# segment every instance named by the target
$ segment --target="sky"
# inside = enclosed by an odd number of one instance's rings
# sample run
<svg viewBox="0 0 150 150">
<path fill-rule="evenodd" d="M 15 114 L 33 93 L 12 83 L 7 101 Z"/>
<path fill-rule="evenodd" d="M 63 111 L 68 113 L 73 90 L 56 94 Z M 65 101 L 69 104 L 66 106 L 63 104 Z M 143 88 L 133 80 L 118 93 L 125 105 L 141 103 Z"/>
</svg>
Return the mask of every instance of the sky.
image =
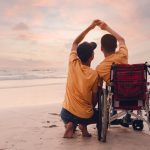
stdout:
<svg viewBox="0 0 150 150">
<path fill-rule="evenodd" d="M 147 61 L 150 62 L 150 10 L 149 12 L 150 4 L 149 0 L 87 0 L 39 0 L 0 0 L 0 68 L 8 67 L 9 68 L 21 68 L 25 67 L 30 68 L 36 68 L 40 67 L 51 68 L 64 69 L 67 67 L 68 59 L 72 42 L 85 28 L 89 26 L 94 19 L 100 19 L 104 21 L 117 32 L 124 37 L 129 51 L 129 63 L 139 63 Z M 102 61 L 104 57 L 100 50 L 100 37 L 107 32 L 101 30 L 101 29 L 97 27 L 89 33 L 84 40 L 91 41 L 95 41 L 98 45 L 95 54 L 95 58 L 92 64 L 93 68 Z"/>
</svg>

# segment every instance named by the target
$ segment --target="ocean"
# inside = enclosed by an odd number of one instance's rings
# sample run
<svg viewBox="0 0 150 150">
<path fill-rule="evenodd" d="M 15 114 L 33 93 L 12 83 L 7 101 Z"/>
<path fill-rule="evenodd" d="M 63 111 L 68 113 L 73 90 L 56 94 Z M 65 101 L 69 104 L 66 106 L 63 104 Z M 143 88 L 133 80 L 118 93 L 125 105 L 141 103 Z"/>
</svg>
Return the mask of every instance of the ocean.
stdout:
<svg viewBox="0 0 150 150">
<path fill-rule="evenodd" d="M 65 83 L 66 79 L 66 75 L 65 71 L 61 70 L 51 69 L 16 69 L 2 69 L 4 70 L 0 70 L 0 89 L 13 88 L 25 87 L 40 86 L 45 86 L 49 85 L 60 84 Z M 38 84 L 36 81 L 33 80 L 38 80 Z M 24 81 L 24 82 L 21 81 L 25 80 Z"/>
<path fill-rule="evenodd" d="M 0 71 L 0 80 L 25 80 L 29 79 L 27 80 L 34 79 L 42 79 L 53 78 L 57 79 L 57 78 L 61 79 L 66 78 L 66 75 L 65 71 L 53 69 L 33 69 L 29 70 L 27 69 L 3 69 L 1 70 Z"/>
<path fill-rule="evenodd" d="M 27 106 L 36 105 L 42 105 L 54 103 L 59 103 L 63 101 L 65 92 L 66 79 L 66 75 L 65 70 L 47 69 L 1 69 L 0 72 L 0 108 L 13 107 Z"/>
<path fill-rule="evenodd" d="M 55 103 L 59 102 L 59 103 L 63 101 L 65 93 L 65 89 L 67 76 L 66 70 L 46 69 L 19 69 L 13 70 L 9 69 L 1 69 L 0 72 L 0 107 L 5 107 L 12 106 L 10 107 L 19 106 L 39 105 Z M 150 83 L 150 78 L 148 80 Z"/>
</svg>

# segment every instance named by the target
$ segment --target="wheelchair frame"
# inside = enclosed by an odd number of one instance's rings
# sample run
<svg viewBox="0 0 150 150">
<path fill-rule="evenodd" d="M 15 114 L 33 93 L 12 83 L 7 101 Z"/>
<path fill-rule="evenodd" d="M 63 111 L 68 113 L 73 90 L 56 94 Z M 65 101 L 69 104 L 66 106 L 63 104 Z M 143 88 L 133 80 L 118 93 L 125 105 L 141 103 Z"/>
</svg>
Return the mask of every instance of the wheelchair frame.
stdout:
<svg viewBox="0 0 150 150">
<path fill-rule="evenodd" d="M 98 99 L 98 109 L 99 117 L 97 125 L 98 136 L 98 140 L 104 142 L 106 142 L 107 132 L 109 126 L 110 128 L 111 123 L 115 120 L 127 114 L 129 114 L 134 117 L 136 118 L 133 123 L 132 125 L 134 130 L 138 130 L 140 131 L 144 128 L 143 121 L 148 125 L 149 131 L 150 131 L 150 94 L 150 87 L 148 87 L 150 84 L 149 82 L 147 82 L 146 97 L 145 104 L 144 106 L 146 107 L 142 107 L 142 109 L 137 110 L 137 113 L 134 113 L 133 110 L 135 111 L 137 109 L 127 110 L 123 110 L 117 109 L 117 110 L 121 111 L 113 115 L 110 113 L 113 111 L 112 100 L 113 93 L 111 89 L 111 84 L 113 83 L 110 83 L 110 86 L 106 86 L 106 89 L 101 89 L 99 86 Z M 150 75 L 148 68 L 150 68 L 150 64 L 149 66 L 146 62 L 145 64 L 146 68 L 146 82 L 147 80 L 147 75 Z M 140 125 L 140 127 L 137 126 L 137 120 L 142 120 L 142 122 Z M 146 113 L 147 119 L 144 118 L 142 110 L 144 110 Z M 112 76 L 112 72 L 111 70 L 111 74 Z"/>
</svg>

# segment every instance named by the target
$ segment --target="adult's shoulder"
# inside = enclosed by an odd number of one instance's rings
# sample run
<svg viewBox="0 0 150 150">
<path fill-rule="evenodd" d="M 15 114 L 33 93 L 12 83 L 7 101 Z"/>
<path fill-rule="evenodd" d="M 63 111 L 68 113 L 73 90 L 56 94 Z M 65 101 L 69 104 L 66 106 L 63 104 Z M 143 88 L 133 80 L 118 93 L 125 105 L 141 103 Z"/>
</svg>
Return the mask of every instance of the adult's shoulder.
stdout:
<svg viewBox="0 0 150 150">
<path fill-rule="evenodd" d="M 102 68 L 103 68 L 104 64 L 105 66 L 104 59 L 103 61 L 99 63 L 96 67 L 97 72 L 98 71 Z"/>
<path fill-rule="evenodd" d="M 128 49 L 126 45 L 124 43 L 123 45 L 119 45 L 119 51 L 117 53 L 127 56 L 128 56 Z"/>
</svg>

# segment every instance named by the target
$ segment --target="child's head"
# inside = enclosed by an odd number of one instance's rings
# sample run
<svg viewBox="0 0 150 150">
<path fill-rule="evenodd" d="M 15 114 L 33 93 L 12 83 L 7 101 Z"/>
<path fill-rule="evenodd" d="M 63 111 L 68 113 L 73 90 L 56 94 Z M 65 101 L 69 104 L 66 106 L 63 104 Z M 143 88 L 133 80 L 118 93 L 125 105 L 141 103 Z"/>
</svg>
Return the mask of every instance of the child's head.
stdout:
<svg viewBox="0 0 150 150">
<path fill-rule="evenodd" d="M 101 48 L 104 53 L 110 54 L 114 52 L 115 52 L 117 45 L 117 40 L 113 35 L 109 34 L 105 34 L 101 39 Z"/>
<path fill-rule="evenodd" d="M 84 42 L 82 43 L 78 46 L 77 51 L 78 56 L 80 59 L 82 63 L 86 63 L 90 61 L 91 62 L 93 60 L 94 56 L 94 51 L 93 53 L 94 49 L 98 46 L 97 45 L 95 42 L 87 43 L 89 42 Z"/>
</svg>

